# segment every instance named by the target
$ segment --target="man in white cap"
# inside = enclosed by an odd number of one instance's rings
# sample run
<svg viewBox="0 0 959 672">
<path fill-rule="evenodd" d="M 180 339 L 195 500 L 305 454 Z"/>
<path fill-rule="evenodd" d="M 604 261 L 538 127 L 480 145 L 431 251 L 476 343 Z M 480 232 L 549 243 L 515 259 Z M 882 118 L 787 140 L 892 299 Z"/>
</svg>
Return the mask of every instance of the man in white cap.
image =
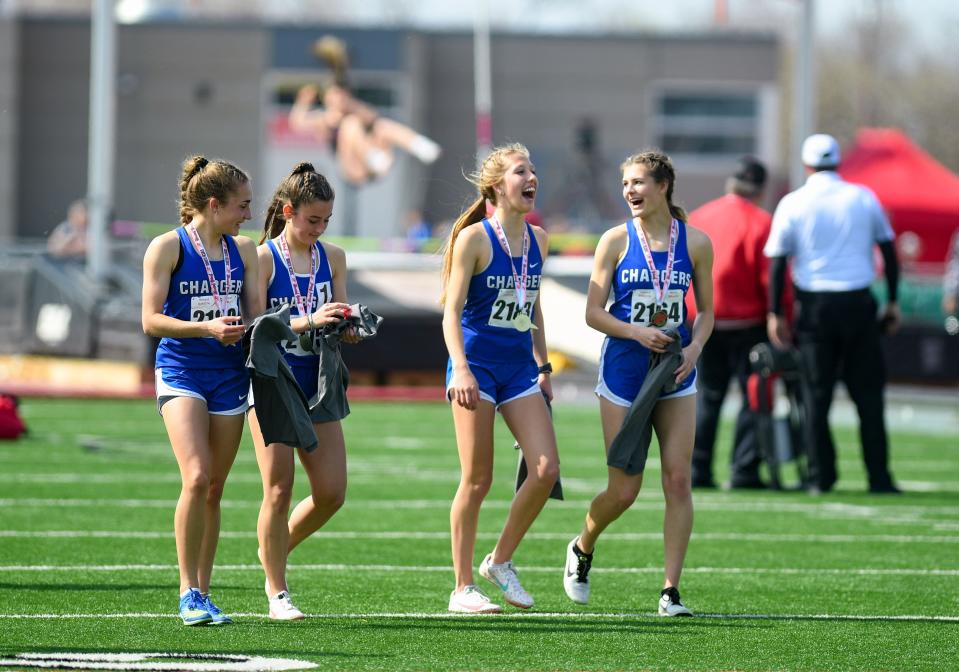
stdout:
<svg viewBox="0 0 959 672">
<path fill-rule="evenodd" d="M 770 310 L 767 321 L 768 336 L 776 347 L 787 348 L 793 336 L 783 314 L 782 295 L 787 260 L 792 258 L 792 275 L 797 304 L 796 341 L 806 366 L 809 388 L 809 414 L 812 442 L 808 452 L 808 489 L 814 493 L 830 491 L 838 478 L 835 449 L 829 427 L 828 416 L 836 380 L 841 377 L 857 409 L 860 421 L 860 436 L 870 493 L 899 493 L 888 468 L 888 443 L 884 417 L 885 370 L 880 342 L 880 331 L 894 332 L 901 319 L 896 301 L 899 269 L 893 242 L 895 235 L 882 208 L 872 191 L 843 181 L 836 171 L 840 161 L 840 146 L 834 137 L 818 133 L 804 140 L 801 156 L 808 177 L 804 185 L 782 199 L 775 211 L 764 253 L 770 259 Z M 875 277 L 874 247 L 877 243 L 883 255 L 889 301 L 880 315 L 870 287 Z"/>
</svg>

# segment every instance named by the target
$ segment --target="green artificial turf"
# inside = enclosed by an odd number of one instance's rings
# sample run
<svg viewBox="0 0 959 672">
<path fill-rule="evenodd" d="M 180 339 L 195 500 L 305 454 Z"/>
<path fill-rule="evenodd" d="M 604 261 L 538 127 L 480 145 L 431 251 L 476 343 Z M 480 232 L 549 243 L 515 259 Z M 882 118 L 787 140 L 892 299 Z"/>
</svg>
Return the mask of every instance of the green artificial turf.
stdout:
<svg viewBox="0 0 959 672">
<path fill-rule="evenodd" d="M 31 434 L 18 442 L 0 443 L 0 659 L 27 652 L 166 652 L 253 655 L 297 659 L 328 669 L 361 670 L 610 670 L 655 669 L 716 670 L 959 670 L 959 457 L 956 437 L 917 430 L 892 434 L 893 471 L 908 492 L 899 496 L 867 495 L 855 430 L 836 430 L 841 477 L 837 491 L 815 498 L 800 493 L 695 491 L 696 520 L 681 589 L 696 618 L 669 620 L 654 615 L 662 576 L 662 498 L 655 450 L 637 504 L 610 527 L 596 548 L 590 605 L 573 605 L 562 591 L 565 545 L 578 531 L 591 498 L 605 485 L 605 472 L 597 409 L 557 405 L 555 415 L 566 501 L 549 503 L 514 557 L 521 579 L 537 603 L 530 613 L 510 608 L 501 616 L 461 617 L 445 612 L 452 579 L 448 531 L 448 505 L 457 484 L 458 463 L 448 407 L 430 403 L 356 403 L 344 424 L 350 461 L 347 503 L 330 523 L 290 555 L 289 580 L 296 604 L 310 617 L 298 623 L 268 621 L 255 530 L 261 488 L 248 433 L 227 484 L 213 589 L 219 605 L 237 620 L 232 626 L 186 628 L 176 619 L 177 575 L 172 519 L 180 481 L 161 421 L 152 402 L 25 399 L 21 406 Z M 476 563 L 491 549 L 508 510 L 517 456 L 503 423 L 498 420 L 495 482 L 481 514 Z M 717 481 L 725 477 L 730 429 L 724 425 L 716 452 Z M 294 499 L 309 493 L 300 471 Z M 478 579 L 486 593 L 498 600 L 497 590 Z"/>
</svg>

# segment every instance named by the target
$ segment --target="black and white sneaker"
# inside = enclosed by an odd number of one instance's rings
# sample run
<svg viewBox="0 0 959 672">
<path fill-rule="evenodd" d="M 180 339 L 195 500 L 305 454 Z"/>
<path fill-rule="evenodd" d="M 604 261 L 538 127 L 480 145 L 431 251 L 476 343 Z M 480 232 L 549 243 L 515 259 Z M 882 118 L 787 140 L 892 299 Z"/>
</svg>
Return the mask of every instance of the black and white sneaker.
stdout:
<svg viewBox="0 0 959 672">
<path fill-rule="evenodd" d="M 680 593 L 676 587 L 669 587 L 662 590 L 658 608 L 659 615 L 664 616 L 671 616 L 692 617 L 693 613 L 681 602 Z"/>
<path fill-rule="evenodd" d="M 586 554 L 577 547 L 578 537 L 572 540 L 567 546 L 566 561 L 564 573 L 564 589 L 569 598 L 576 603 L 583 604 L 588 603 L 590 588 L 588 575 L 590 570 L 593 553 Z"/>
</svg>

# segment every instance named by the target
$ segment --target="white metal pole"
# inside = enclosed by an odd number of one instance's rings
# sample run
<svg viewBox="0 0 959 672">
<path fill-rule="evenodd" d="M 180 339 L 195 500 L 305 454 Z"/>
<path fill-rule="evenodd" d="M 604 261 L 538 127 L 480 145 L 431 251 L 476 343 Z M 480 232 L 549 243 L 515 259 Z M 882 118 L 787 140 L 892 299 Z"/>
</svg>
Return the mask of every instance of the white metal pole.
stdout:
<svg viewBox="0 0 959 672">
<path fill-rule="evenodd" d="M 474 98 L 476 129 L 477 170 L 489 154 L 492 146 L 492 117 L 491 60 L 489 12 L 488 0 L 477 0 L 473 3 L 475 8 L 474 23 Z"/>
<path fill-rule="evenodd" d="M 814 0 L 801 0 L 801 10 L 800 33 L 797 48 L 795 83 L 796 100 L 794 106 L 795 115 L 792 127 L 792 137 L 790 157 L 790 180 L 792 188 L 797 188 L 803 183 L 805 175 L 800 157 L 802 141 L 813 132 L 816 123 L 815 114 L 816 105 L 815 82 L 815 53 Z"/>
<path fill-rule="evenodd" d="M 87 268 L 90 275 L 98 282 L 104 280 L 109 262 L 108 229 L 113 209 L 113 191 L 115 115 L 116 47 L 115 0 L 94 0 L 91 12 L 91 44 L 89 130 L 87 204 L 89 218 Z"/>
</svg>

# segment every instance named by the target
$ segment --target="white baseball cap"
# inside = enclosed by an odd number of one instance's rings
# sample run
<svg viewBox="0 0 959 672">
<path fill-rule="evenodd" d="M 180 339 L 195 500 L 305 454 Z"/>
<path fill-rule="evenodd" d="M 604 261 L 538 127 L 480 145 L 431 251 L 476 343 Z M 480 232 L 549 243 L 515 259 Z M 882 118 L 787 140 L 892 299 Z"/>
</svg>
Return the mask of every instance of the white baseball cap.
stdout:
<svg viewBox="0 0 959 672">
<path fill-rule="evenodd" d="M 804 165 L 815 168 L 835 167 L 839 165 L 841 157 L 839 144 L 833 136 L 826 134 L 814 134 L 805 139 L 801 151 L 801 158 Z"/>
</svg>

